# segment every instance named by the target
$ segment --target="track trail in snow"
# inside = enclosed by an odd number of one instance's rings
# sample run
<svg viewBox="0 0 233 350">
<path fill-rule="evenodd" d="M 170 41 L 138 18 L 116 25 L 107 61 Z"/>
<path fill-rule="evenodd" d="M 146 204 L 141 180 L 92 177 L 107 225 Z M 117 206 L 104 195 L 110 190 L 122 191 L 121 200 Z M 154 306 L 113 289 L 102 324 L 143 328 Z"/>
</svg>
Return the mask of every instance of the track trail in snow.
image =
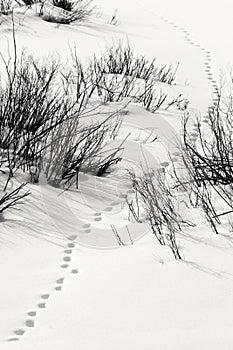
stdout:
<svg viewBox="0 0 233 350">
<path fill-rule="evenodd" d="M 172 21 L 168 18 L 159 14 L 156 14 L 153 10 L 148 11 L 148 8 L 144 7 L 141 2 L 137 1 L 136 2 L 137 4 L 147 12 L 151 14 L 151 13 L 156 17 L 160 19 L 165 23 L 176 30 L 178 30 L 187 43 L 192 46 L 197 48 L 197 49 L 203 57 L 203 69 L 207 80 L 210 82 L 212 90 L 213 98 L 213 104 L 217 103 L 217 98 L 219 93 L 218 88 L 217 81 L 215 78 L 213 73 L 212 60 L 213 59 L 212 54 L 207 48 L 203 46 L 195 40 L 192 36 L 191 32 L 187 28 L 180 25 L 174 21 Z"/>
<path fill-rule="evenodd" d="M 209 121 L 208 116 L 208 112 L 219 103 L 219 90 L 218 83 L 215 77 L 213 72 L 212 61 L 213 59 L 211 51 L 210 51 L 199 43 L 193 38 L 191 33 L 188 28 L 184 27 L 164 16 L 156 14 L 156 13 L 152 11 L 149 13 L 153 13 L 154 16 L 160 19 L 165 23 L 176 30 L 178 30 L 187 43 L 191 46 L 196 48 L 200 53 L 203 58 L 203 71 L 207 80 L 211 84 L 212 96 L 212 105 L 210 105 L 206 114 L 201 116 L 200 123 L 208 123 Z M 199 127 L 196 121 L 195 115 L 193 115 L 194 118 L 192 128 L 193 126 L 193 132 L 191 135 L 193 136 L 193 140 L 197 139 Z M 148 9 L 143 6 L 140 2 L 136 1 L 138 5 L 142 7 L 145 11 L 149 12 Z M 167 164 L 168 167 L 171 164 Z"/>
<path fill-rule="evenodd" d="M 176 23 L 172 22 L 167 19 L 163 17 L 159 17 L 162 19 L 167 23 L 173 27 L 174 29 L 178 29 L 181 33 L 186 41 L 186 42 L 192 46 L 194 46 L 199 50 L 202 55 L 204 55 L 203 60 L 203 68 L 206 78 L 210 83 L 212 88 L 213 100 L 214 104 L 216 102 L 216 98 L 218 95 L 218 88 L 216 79 L 214 77 L 213 71 L 211 63 L 213 58 L 212 57 L 212 53 L 206 48 L 202 46 L 193 39 L 191 34 L 188 30 L 188 29 L 178 25 Z"/>
<path fill-rule="evenodd" d="M 59 265 L 60 276 L 55 280 L 53 290 L 42 293 L 38 302 L 33 308 L 25 313 L 24 326 L 14 330 L 7 340 L 10 342 L 18 341 L 30 330 L 38 325 L 40 313 L 46 310 L 53 298 L 54 293 L 62 292 L 64 286 L 67 278 L 71 276 L 79 273 L 79 269 L 70 267 L 77 243 L 75 241 L 77 237 L 75 234 L 71 236 L 67 237 L 67 242 L 65 247 L 64 247 Z M 212 66 L 212 55 L 210 51 L 195 41 L 188 29 L 177 24 L 164 17 L 155 14 L 155 16 L 163 20 L 168 25 L 172 27 L 173 29 L 178 30 L 184 39 L 188 44 L 197 48 L 203 57 L 203 71 L 212 88 L 213 98 L 213 105 L 217 103 L 218 97 L 218 88 L 216 79 L 214 78 Z M 102 220 L 102 215 L 112 211 L 114 207 L 119 205 L 124 200 L 125 196 L 116 201 L 110 201 L 106 208 L 101 211 L 94 213 L 93 222 L 99 222 Z M 90 221 L 86 221 L 82 226 L 83 233 L 90 234 L 92 229 L 92 224 Z M 166 161 L 160 163 L 162 167 L 168 167 L 170 164 Z M 179 158 L 179 151 L 172 154 Z M 202 120 L 203 122 L 207 122 L 206 115 Z M 196 132 L 197 125 L 194 124 L 194 133 Z M 133 190 L 129 189 L 126 193 L 130 194 Z"/>
<path fill-rule="evenodd" d="M 37 305 L 30 310 L 25 313 L 24 327 L 19 328 L 14 330 L 13 335 L 15 336 L 9 337 L 8 342 L 20 341 L 21 337 L 26 334 L 28 330 L 33 328 L 37 325 L 40 313 L 48 307 L 50 299 L 52 303 L 53 293 L 56 292 L 61 292 L 66 279 L 71 275 L 75 275 L 79 273 L 79 268 L 70 268 L 70 264 L 72 259 L 73 252 L 76 247 L 76 243 L 74 242 L 77 237 L 75 234 L 71 236 L 67 237 L 67 242 L 62 252 L 61 260 L 59 266 L 60 272 L 60 276 L 54 282 L 54 289 L 41 294 L 39 299 Z M 65 273 L 66 270 L 68 270 L 68 273 Z"/>
<path fill-rule="evenodd" d="M 40 313 L 46 311 L 53 299 L 54 293 L 62 292 L 65 283 L 68 278 L 79 273 L 79 268 L 70 266 L 78 243 L 76 242 L 77 236 L 76 234 L 66 237 L 66 243 L 63 248 L 60 262 L 58 263 L 59 265 L 60 276 L 54 281 L 53 289 L 49 291 L 42 293 L 39 297 L 38 303 L 30 310 L 25 313 L 25 318 L 22 322 L 23 326 L 13 330 L 12 335 L 6 340 L 9 342 L 16 342 L 20 340 L 30 330 L 37 326 L 39 321 Z M 91 233 L 93 223 L 102 221 L 102 214 L 112 211 L 114 207 L 119 206 L 123 200 L 123 198 L 119 198 L 119 200 L 114 201 L 110 201 L 108 206 L 104 208 L 102 212 L 94 212 L 91 216 L 92 217 L 91 221 L 88 221 L 82 225 L 81 229 L 84 234 L 88 234 Z M 127 193 L 131 193 L 131 187 L 125 192 Z M 90 220 L 90 214 L 89 216 L 89 220 Z M 88 218 L 84 219 L 88 220 Z"/>
</svg>

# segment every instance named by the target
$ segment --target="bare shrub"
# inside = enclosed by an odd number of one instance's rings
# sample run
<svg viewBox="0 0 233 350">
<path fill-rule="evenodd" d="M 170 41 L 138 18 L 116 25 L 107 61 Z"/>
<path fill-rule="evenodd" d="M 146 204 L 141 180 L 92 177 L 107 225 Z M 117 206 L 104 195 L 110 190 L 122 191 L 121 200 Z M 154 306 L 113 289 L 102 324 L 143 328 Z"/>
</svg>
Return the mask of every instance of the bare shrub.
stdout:
<svg viewBox="0 0 233 350">
<path fill-rule="evenodd" d="M 78 189 L 78 181 L 80 171 L 91 173 L 97 176 L 103 176 L 110 168 L 121 160 L 120 155 L 122 149 L 123 143 L 116 148 L 111 148 L 105 149 L 106 145 L 110 144 L 112 139 L 115 137 L 115 129 L 118 129 L 120 122 L 119 118 L 114 119 L 115 113 L 108 115 L 103 122 L 89 123 L 82 125 L 69 121 L 64 123 L 53 131 L 51 134 L 50 144 L 45 151 L 45 156 L 43 156 L 45 173 L 49 183 L 58 186 L 62 185 L 67 188 L 74 184 Z"/>
<path fill-rule="evenodd" d="M 113 225 L 111 225 L 111 227 L 113 234 L 115 237 L 119 246 L 124 246 L 125 244 L 122 240 L 115 226 Z"/>
<path fill-rule="evenodd" d="M 169 246 L 173 254 L 176 259 L 181 259 L 181 256 L 176 238 L 176 234 L 181 231 L 181 223 L 184 221 L 176 209 L 175 203 L 177 199 L 171 191 L 164 175 L 163 176 L 160 171 L 152 171 L 144 172 L 138 177 L 133 171 L 129 171 L 129 177 L 132 183 L 134 189 L 139 196 L 143 208 L 145 213 L 145 220 L 149 222 L 151 228 L 153 233 L 161 245 L 165 245 Z"/>
<path fill-rule="evenodd" d="M 7 15 L 12 14 L 13 8 L 13 1 L 11 0 L 1 0 L 0 7 L 0 13 L 4 15 Z"/>
<path fill-rule="evenodd" d="M 0 109 L 0 134 L 1 166 L 9 168 L 9 176 L 5 186 L 5 189 L 10 179 L 18 169 L 29 172 L 31 182 L 35 183 L 39 181 L 40 170 L 44 169 L 48 182 L 58 186 L 62 182 L 67 185 L 76 178 L 76 187 L 78 187 L 78 173 L 82 167 L 98 176 L 105 174 L 110 168 L 121 160 L 120 155 L 122 145 L 115 149 L 102 150 L 106 142 L 116 137 L 122 120 L 117 117 L 108 124 L 111 118 L 117 116 L 119 111 L 112 113 L 104 113 L 108 116 L 101 122 L 85 122 L 80 126 L 79 121 L 80 117 L 88 119 L 92 115 L 96 118 L 99 114 L 98 108 L 100 104 L 98 101 L 90 101 L 95 89 L 90 76 L 91 72 L 85 69 L 79 61 L 75 51 L 73 55 L 73 69 L 61 70 L 60 63 L 53 58 L 49 58 L 39 62 L 24 52 L 18 59 L 17 54 L 12 66 L 6 62 L 7 80 L 5 86 L 1 88 L 0 93 L 1 104 Z"/>
<path fill-rule="evenodd" d="M 105 53 L 102 54 L 100 59 L 97 62 L 103 72 L 107 74 L 121 74 L 125 76 L 135 76 L 137 79 L 150 80 L 153 76 L 153 80 L 155 80 L 166 83 L 171 84 L 174 82 L 175 76 L 178 66 L 174 69 L 170 64 L 169 66 L 165 65 L 161 67 L 155 64 L 156 60 L 149 61 L 142 55 L 135 55 L 134 52 L 129 43 L 125 44 L 122 40 L 117 43 L 106 47 Z"/>
<path fill-rule="evenodd" d="M 40 161 L 42 152 L 46 144 L 50 131 L 72 115 L 74 111 L 74 104 L 65 93 L 61 91 L 57 85 L 59 63 L 53 59 L 42 61 L 37 61 L 32 57 L 23 52 L 19 59 L 15 61 L 12 71 L 7 65 L 8 79 L 5 88 L 1 88 L 0 95 L 1 104 L 0 109 L 0 148 L 6 150 L 7 155 L 5 161 L 10 169 L 9 176 L 13 176 L 13 172 L 19 168 L 28 170 L 30 166 L 37 166 Z"/>
<path fill-rule="evenodd" d="M 160 90 L 160 92 L 157 91 L 156 85 L 157 81 L 172 84 L 175 78 L 176 68 L 174 71 L 171 66 L 165 66 L 161 67 L 157 66 L 155 60 L 149 61 L 143 56 L 135 55 L 129 43 L 125 44 L 120 40 L 118 43 L 111 46 L 107 46 L 105 51 L 100 58 L 94 57 L 87 69 L 92 72 L 92 82 L 96 89 L 98 96 L 104 103 L 123 100 L 125 97 L 132 101 L 140 103 L 148 110 L 154 113 L 158 109 L 162 106 L 168 96 Z"/>
<path fill-rule="evenodd" d="M 185 175 L 181 181 L 179 174 L 179 185 L 183 187 L 189 194 L 191 204 L 202 208 L 211 227 L 215 233 L 219 233 L 218 227 L 221 223 L 220 218 L 231 213 L 233 210 L 232 198 L 233 180 L 233 150 L 232 127 L 233 127 L 232 90 L 228 90 L 229 94 L 225 93 L 223 87 L 220 87 L 218 96 L 214 99 L 213 104 L 208 111 L 208 115 L 203 119 L 197 118 L 195 122 L 195 130 L 191 130 L 188 116 L 184 117 L 183 128 L 183 144 L 182 157 L 186 170 Z"/>
<path fill-rule="evenodd" d="M 53 5 L 46 1 L 43 2 L 41 8 L 39 15 L 45 20 L 51 22 L 67 24 L 77 21 L 83 21 L 87 19 L 93 12 L 96 6 L 92 5 L 93 0 L 77 0 L 73 1 L 67 0 L 53 0 Z"/>
<path fill-rule="evenodd" d="M 156 88 L 155 89 L 155 84 L 153 80 L 152 81 L 150 80 L 145 83 L 144 91 L 142 92 L 140 96 L 136 97 L 136 101 L 142 103 L 142 104 L 146 109 L 146 110 L 152 112 L 150 113 L 155 113 L 163 104 L 166 100 L 168 95 L 164 93 L 160 90 L 158 94 Z"/>
<path fill-rule="evenodd" d="M 73 8 L 75 3 L 69 0 L 53 0 L 53 2 L 54 6 L 59 7 L 67 11 L 71 11 Z"/>
<path fill-rule="evenodd" d="M 2 213 L 6 211 L 7 209 L 11 209 L 18 205 L 22 203 L 22 200 L 30 195 L 30 191 L 23 192 L 22 190 L 26 185 L 26 183 L 23 183 L 15 189 L 9 192 L 4 193 L 0 199 L 0 213 Z"/>
<path fill-rule="evenodd" d="M 76 0 L 74 3 L 72 16 L 71 18 L 71 22 L 76 21 L 82 21 L 86 19 L 92 14 L 95 9 L 95 7 L 93 4 L 93 0 Z"/>
<path fill-rule="evenodd" d="M 164 109 L 167 110 L 173 105 L 175 105 L 176 106 L 178 110 L 182 111 L 186 111 L 188 107 L 189 101 L 186 97 L 185 99 L 180 93 L 178 96 L 168 103 L 167 107 Z"/>
<path fill-rule="evenodd" d="M 39 2 L 35 0 L 22 0 L 25 5 L 29 7 L 31 7 L 33 4 Z"/>
<path fill-rule="evenodd" d="M 117 18 L 117 10 L 118 12 L 117 8 L 112 15 L 109 21 L 108 20 L 108 24 L 115 25 L 113 26 L 118 25 L 119 22 Z"/>
</svg>

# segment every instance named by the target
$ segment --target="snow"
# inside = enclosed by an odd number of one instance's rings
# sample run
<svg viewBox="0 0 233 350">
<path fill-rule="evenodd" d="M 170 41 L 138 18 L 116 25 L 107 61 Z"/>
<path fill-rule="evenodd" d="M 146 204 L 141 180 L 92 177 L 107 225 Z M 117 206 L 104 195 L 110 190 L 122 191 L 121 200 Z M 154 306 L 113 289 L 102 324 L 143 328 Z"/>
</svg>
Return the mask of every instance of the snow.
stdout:
<svg viewBox="0 0 233 350">
<path fill-rule="evenodd" d="M 85 174 L 81 176 L 80 191 L 63 193 L 47 184 L 44 177 L 39 185 L 29 185 L 32 194 L 21 210 L 7 213 L 0 223 L 0 265 L 1 277 L 0 300 L 0 349 L 31 350 L 101 350 L 117 349 L 138 350 L 200 350 L 231 350 L 233 343 L 233 305 L 232 300 L 233 274 L 232 235 L 228 232 L 216 237 L 199 214 L 194 211 L 192 219 L 199 223 L 198 228 L 186 228 L 179 238 L 184 261 L 175 261 L 167 247 L 161 247 L 150 233 L 147 225 L 129 223 L 124 197 L 131 189 L 123 173 L 119 169 L 114 175 L 101 179 Z M 233 28 L 231 17 L 233 6 L 229 0 L 219 2 L 207 1 L 162 0 L 127 1 L 98 0 L 98 15 L 83 23 L 67 26 L 48 23 L 35 16 L 34 9 L 15 14 L 17 45 L 18 49 L 25 47 L 37 57 L 57 53 L 64 63 L 69 57 L 71 48 L 76 44 L 78 55 L 84 60 L 104 50 L 105 44 L 120 39 L 129 40 L 135 51 L 149 58 L 155 57 L 163 64 L 181 64 L 177 73 L 177 84 L 169 93 L 176 95 L 182 93 L 190 100 L 190 114 L 205 113 L 210 103 L 213 91 L 212 81 L 207 76 L 204 63 L 211 62 L 211 68 L 217 80 L 220 69 L 224 69 L 232 60 L 233 51 L 229 36 Z M 124 118 L 121 137 L 115 140 L 119 143 L 130 132 L 123 155 L 123 166 L 137 166 L 146 159 L 148 164 L 154 168 L 169 160 L 167 150 L 173 153 L 178 150 L 175 141 L 180 128 L 181 112 L 173 110 L 161 111 L 152 114 L 137 105 L 131 104 Z M 11 25 L 9 19 L 5 19 L 0 27 L 1 35 L 0 42 L 2 55 L 7 55 L 11 36 Z M 111 229 L 112 224 L 118 229 L 126 245 L 120 249 Z M 107 23 L 117 7 L 118 26 L 112 26 Z M 160 138 L 154 143 L 145 142 L 151 134 Z M 131 245 L 126 226 L 127 225 L 135 242 Z M 211 54 L 212 62 L 208 57 L 208 50 Z"/>
</svg>

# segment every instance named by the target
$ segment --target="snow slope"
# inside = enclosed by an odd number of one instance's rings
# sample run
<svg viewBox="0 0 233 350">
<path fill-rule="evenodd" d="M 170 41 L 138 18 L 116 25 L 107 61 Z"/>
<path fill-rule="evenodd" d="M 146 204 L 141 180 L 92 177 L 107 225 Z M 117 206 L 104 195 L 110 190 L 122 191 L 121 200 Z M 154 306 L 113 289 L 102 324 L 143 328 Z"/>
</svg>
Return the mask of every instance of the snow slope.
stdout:
<svg viewBox="0 0 233 350">
<path fill-rule="evenodd" d="M 116 172 L 114 176 L 101 180 L 85 175 L 81 177 L 80 193 L 60 193 L 59 190 L 49 187 L 43 178 L 39 187 L 31 185 L 32 196 L 20 212 L 8 213 L 0 225 L 0 262 L 1 270 L 0 309 L 0 349 L 38 350 L 89 349 L 180 350 L 228 350 L 232 349 L 233 305 L 232 299 L 233 275 L 232 237 L 226 232 L 218 237 L 214 236 L 199 213 L 194 213 L 199 224 L 199 229 L 187 229 L 179 239 L 185 261 L 175 262 L 168 248 L 161 247 L 148 232 L 148 227 L 129 224 L 123 198 L 131 189 L 126 179 Z M 142 3 L 138 1 L 114 1 L 98 0 L 100 15 L 85 23 L 68 26 L 60 26 L 42 21 L 29 9 L 25 15 L 15 14 L 18 47 L 25 47 L 36 55 L 40 56 L 57 52 L 63 62 L 69 57 L 69 48 L 76 44 L 80 55 L 83 59 L 104 49 L 105 43 L 118 38 L 128 38 L 137 52 L 142 53 L 150 58 L 157 57 L 160 63 L 180 63 L 175 89 L 176 93 L 181 92 L 190 99 L 190 113 L 205 112 L 209 105 L 220 66 L 232 61 L 232 52 L 228 36 L 231 31 L 230 14 L 233 6 L 226 0 L 219 3 L 195 1 L 188 4 L 182 0 L 170 1 L 146 0 Z M 138 164 L 145 154 L 151 165 L 155 167 L 168 160 L 167 151 L 175 152 L 174 139 L 179 129 L 180 113 L 172 111 L 151 114 L 132 104 L 124 120 L 122 138 L 130 130 L 132 134 L 129 139 L 123 157 L 124 164 Z M 111 223 L 118 227 L 125 242 L 130 242 L 126 228 L 127 224 L 135 242 L 120 249 L 110 228 Z M 8 20 L 0 26 L 1 35 L 0 42 L 2 54 L 7 54 L 7 41 L 11 36 Z M 115 9 L 118 8 L 119 26 L 112 26 L 107 23 Z M 160 137 L 160 141 L 151 145 L 145 141 L 151 132 Z"/>
</svg>

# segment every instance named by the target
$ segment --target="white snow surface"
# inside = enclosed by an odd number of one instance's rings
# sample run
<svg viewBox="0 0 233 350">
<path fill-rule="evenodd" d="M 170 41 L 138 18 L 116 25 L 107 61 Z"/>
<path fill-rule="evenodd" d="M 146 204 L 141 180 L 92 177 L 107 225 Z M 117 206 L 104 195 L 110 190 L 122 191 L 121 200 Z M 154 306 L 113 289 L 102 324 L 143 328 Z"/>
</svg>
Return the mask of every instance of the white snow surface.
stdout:
<svg viewBox="0 0 233 350">
<path fill-rule="evenodd" d="M 0 223 L 0 265 L 1 277 L 0 300 L 0 349 L 31 350 L 198 350 L 230 350 L 233 346 L 233 249 L 232 235 L 225 230 L 222 235 L 215 236 L 199 213 L 194 212 L 197 229 L 186 228 L 178 238 L 184 261 L 175 261 L 169 249 L 158 244 L 146 225 L 130 224 L 127 218 L 128 213 L 124 203 L 124 197 L 132 188 L 120 171 L 100 180 L 89 175 L 81 175 L 80 191 L 63 193 L 41 181 L 40 185 L 30 185 L 31 197 L 19 211 L 10 211 Z M 232 15 L 233 5 L 230 0 L 215 1 L 153 0 L 117 0 L 97 0 L 98 14 L 88 21 L 67 26 L 48 23 L 35 16 L 34 9 L 15 13 L 17 48 L 24 48 L 39 57 L 57 52 L 63 63 L 70 56 L 70 48 L 76 45 L 78 54 L 83 60 L 104 50 L 105 44 L 120 38 L 128 39 L 135 51 L 151 58 L 156 57 L 161 64 L 181 64 L 177 73 L 177 84 L 173 87 L 175 94 L 180 92 L 190 100 L 190 113 L 206 113 L 213 94 L 213 79 L 218 79 L 219 72 L 233 62 L 233 49 L 230 35 L 233 29 Z M 152 167 L 159 167 L 161 162 L 168 161 L 167 151 L 176 152 L 175 140 L 180 127 L 181 112 L 172 110 L 158 112 L 154 115 L 135 105 L 130 105 L 122 126 L 122 138 L 131 130 L 123 156 L 123 164 L 139 164 L 145 154 Z M 1 53 L 7 56 L 11 34 L 11 22 L 6 17 L 0 28 Z M 135 242 L 120 249 L 110 227 L 113 223 L 118 229 L 126 243 L 130 243 L 126 228 L 127 224 Z M 159 135 L 159 141 L 152 145 L 144 142 L 148 135 Z M 204 68 L 205 62 L 210 62 L 214 77 L 209 80 Z M 107 24 L 116 8 L 119 24 L 114 26 Z"/>
</svg>

